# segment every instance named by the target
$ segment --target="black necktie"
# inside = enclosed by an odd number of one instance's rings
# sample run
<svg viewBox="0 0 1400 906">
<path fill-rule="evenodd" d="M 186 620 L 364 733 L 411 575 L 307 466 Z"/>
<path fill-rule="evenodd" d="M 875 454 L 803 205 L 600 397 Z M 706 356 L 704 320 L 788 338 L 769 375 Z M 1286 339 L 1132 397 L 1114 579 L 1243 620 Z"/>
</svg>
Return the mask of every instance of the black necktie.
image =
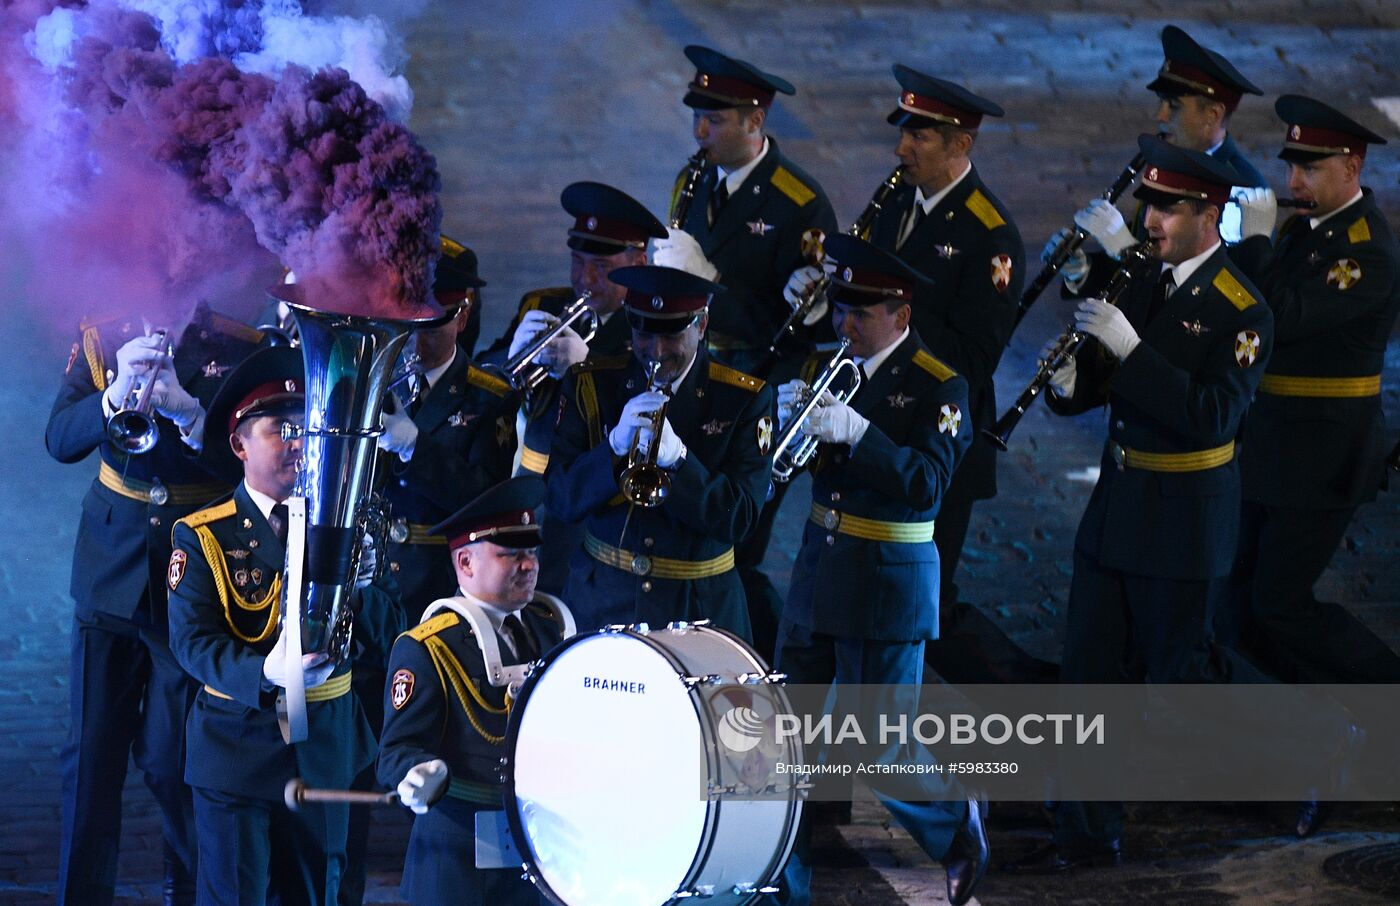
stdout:
<svg viewBox="0 0 1400 906">
<path fill-rule="evenodd" d="M 1147 321 L 1151 322 L 1166 304 L 1170 296 L 1176 288 L 1176 283 L 1173 268 L 1168 268 L 1163 270 L 1155 289 L 1149 309 Z"/>
<path fill-rule="evenodd" d="M 901 247 L 922 221 L 924 214 L 924 207 L 916 194 L 912 208 L 903 222 L 896 247 Z"/>
<path fill-rule="evenodd" d="M 537 658 L 538 654 L 518 616 L 512 614 L 505 617 L 502 627 L 503 631 L 514 647 L 517 659 L 523 662 L 531 661 Z"/>
<path fill-rule="evenodd" d="M 285 503 L 276 503 L 268 516 L 268 521 L 274 533 L 280 541 L 285 546 L 287 540 L 288 522 L 288 508 Z"/>
<path fill-rule="evenodd" d="M 728 197 L 727 179 L 721 176 L 717 167 L 715 171 L 716 182 L 710 194 L 708 209 L 708 224 L 713 226 Z"/>
</svg>

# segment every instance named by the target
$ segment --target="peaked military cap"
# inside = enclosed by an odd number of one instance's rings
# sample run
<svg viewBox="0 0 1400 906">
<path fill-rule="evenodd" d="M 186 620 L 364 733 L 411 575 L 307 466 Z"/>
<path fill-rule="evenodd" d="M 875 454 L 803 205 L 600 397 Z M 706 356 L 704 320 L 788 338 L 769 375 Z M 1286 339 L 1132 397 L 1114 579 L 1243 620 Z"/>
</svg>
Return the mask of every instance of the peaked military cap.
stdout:
<svg viewBox="0 0 1400 906">
<path fill-rule="evenodd" d="M 663 266 L 645 265 L 614 269 L 608 279 L 627 289 L 624 305 L 629 323 L 635 330 L 656 334 L 674 334 L 684 331 L 699 313 L 705 310 L 714 294 L 723 291 L 722 286 L 682 270 Z"/>
<path fill-rule="evenodd" d="M 541 533 L 536 511 L 544 501 L 546 490 L 544 481 L 534 476 L 522 476 L 508 479 L 489 488 L 446 519 L 430 529 L 431 534 L 446 536 L 451 549 L 486 540 L 509 548 L 529 548 L 541 546 Z"/>
<path fill-rule="evenodd" d="M 927 128 L 940 123 L 953 125 L 964 129 L 977 130 L 984 116 L 1002 117 L 1005 112 L 1000 106 L 971 92 L 957 84 L 923 74 L 901 64 L 894 64 L 893 72 L 902 89 L 897 108 L 886 118 L 890 124 L 911 129 Z"/>
<path fill-rule="evenodd" d="M 433 287 L 433 294 L 444 312 L 455 310 L 466 302 L 470 291 L 487 285 L 479 276 L 477 257 L 473 251 L 450 237 L 444 235 L 440 236 L 441 256 L 437 262 Z"/>
<path fill-rule="evenodd" d="M 273 346 L 257 350 L 228 374 L 211 403 L 206 415 L 203 454 L 205 466 L 231 481 L 242 477 L 242 466 L 230 447 L 228 438 L 244 420 L 261 416 L 284 416 L 303 413 L 305 408 L 303 356 L 300 349 L 287 346 Z"/>
<path fill-rule="evenodd" d="M 1140 186 L 1134 191 L 1134 197 L 1154 206 L 1167 207 L 1183 199 L 1203 201 L 1216 205 L 1224 205 L 1230 196 L 1235 174 L 1225 165 L 1206 153 L 1175 146 L 1154 135 L 1142 134 L 1137 141 L 1145 159 Z"/>
<path fill-rule="evenodd" d="M 1305 162 L 1339 154 L 1355 154 L 1364 158 L 1368 144 L 1387 144 L 1385 139 L 1331 107 L 1311 98 L 1299 95 L 1283 95 L 1275 102 L 1276 115 L 1287 125 L 1283 148 L 1277 157 L 1290 161 Z"/>
<path fill-rule="evenodd" d="M 1245 94 L 1262 95 L 1262 91 L 1239 72 L 1231 63 L 1218 53 L 1200 45 L 1179 27 L 1168 25 L 1161 33 L 1164 61 L 1155 79 L 1146 87 L 1150 90 L 1166 96 L 1193 94 L 1221 102 L 1232 112 Z"/>
<path fill-rule="evenodd" d="M 912 304 L 917 288 L 931 286 L 933 281 L 900 259 L 868 242 L 844 233 L 828 237 L 824 245 L 827 262 L 835 266 L 827 293 L 831 302 L 847 306 L 865 307 L 881 302 L 898 301 Z"/>
<path fill-rule="evenodd" d="M 697 71 L 683 99 L 684 104 L 695 109 L 709 110 L 733 108 L 770 107 L 776 93 L 795 95 L 795 89 L 789 82 L 775 75 L 761 71 L 749 63 L 732 58 L 710 48 L 698 45 L 689 45 L 684 48 L 685 55 L 695 66 Z"/>
<path fill-rule="evenodd" d="M 569 231 L 568 246 L 572 249 L 596 255 L 612 255 L 629 248 L 644 249 L 649 238 L 664 238 L 668 234 L 661 222 L 640 203 L 622 191 L 600 182 L 574 182 L 561 193 L 561 206 L 576 219 Z"/>
</svg>

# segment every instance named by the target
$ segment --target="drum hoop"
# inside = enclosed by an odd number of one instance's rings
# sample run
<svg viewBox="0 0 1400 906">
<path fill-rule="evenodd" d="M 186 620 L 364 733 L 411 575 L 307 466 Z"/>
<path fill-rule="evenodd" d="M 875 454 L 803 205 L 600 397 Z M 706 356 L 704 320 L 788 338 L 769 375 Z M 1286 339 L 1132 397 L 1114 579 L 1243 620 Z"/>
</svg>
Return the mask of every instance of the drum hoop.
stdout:
<svg viewBox="0 0 1400 906">
<path fill-rule="evenodd" d="M 672 666 L 678 677 L 685 676 L 684 665 L 663 645 L 630 627 L 621 630 L 603 629 L 577 634 L 565 640 L 542 657 L 520 688 L 508 720 L 503 766 L 504 784 L 503 796 L 508 826 L 515 840 L 522 859 L 522 867 L 540 893 L 559 906 L 570 906 L 549 885 L 537 863 L 519 811 L 514 776 L 519 729 L 528 700 L 551 664 L 570 648 L 588 638 L 612 636 L 627 636 L 646 643 Z M 696 853 L 692 859 L 688 873 L 677 885 L 677 890 L 683 890 L 694 881 L 712 851 L 718 819 L 718 802 L 707 800 L 705 819 Z M 705 720 L 698 720 L 711 773 L 717 773 L 717 741 Z M 733 633 L 712 626 L 691 627 L 721 633 L 740 644 L 756 657 L 756 652 Z M 698 692 L 691 688 L 687 693 L 699 719 L 701 715 Z"/>
</svg>

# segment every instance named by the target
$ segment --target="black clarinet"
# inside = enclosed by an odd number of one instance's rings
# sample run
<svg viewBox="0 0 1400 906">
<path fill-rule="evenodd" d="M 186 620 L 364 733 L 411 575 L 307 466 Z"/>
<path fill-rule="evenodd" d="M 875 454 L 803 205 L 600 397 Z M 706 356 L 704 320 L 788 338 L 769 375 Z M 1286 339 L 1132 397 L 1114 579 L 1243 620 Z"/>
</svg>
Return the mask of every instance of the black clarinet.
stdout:
<svg viewBox="0 0 1400 906">
<path fill-rule="evenodd" d="M 981 434 L 1000 451 L 1007 451 L 1010 436 L 1027 410 L 1042 393 L 1056 371 L 1072 358 L 1088 335 L 1076 329 L 1071 323 L 1046 358 L 1041 361 L 1033 378 L 1014 403 L 991 429 L 982 429 Z M 1130 247 L 1123 252 L 1121 266 L 1110 280 L 1103 297 L 1109 304 L 1116 305 L 1132 282 L 1147 273 L 1156 258 L 1156 243 L 1149 240 Z"/>
<path fill-rule="evenodd" d="M 700 149 L 693 155 L 687 161 L 684 181 L 672 207 L 669 225 L 674 229 L 681 229 L 687 215 L 703 173 L 706 163 L 706 149 Z"/>
<path fill-rule="evenodd" d="M 780 346 L 787 337 L 796 334 L 800 325 L 829 284 L 830 278 L 823 274 L 801 300 L 775 334 L 768 347 L 762 365 L 757 369 L 760 374 L 766 374 L 777 360 Z M 903 166 L 899 165 L 878 186 L 865 208 L 846 233 L 857 238 L 867 240 L 875 218 L 883 208 L 890 194 L 902 184 L 904 175 Z M 814 266 L 820 266 L 825 257 L 823 246 L 825 236 L 822 230 L 813 227 L 802 234 L 802 249 L 804 257 Z"/>
<path fill-rule="evenodd" d="M 1015 324 L 1019 324 L 1031 307 L 1074 253 L 1086 242 L 1090 235 L 1076 225 L 1072 225 L 1072 232 L 1056 248 L 1050 259 L 1023 292 L 1020 298 Z M 1145 156 L 1139 152 L 1127 165 L 1112 184 L 1100 197 L 1113 204 L 1131 186 L 1145 164 Z"/>
</svg>

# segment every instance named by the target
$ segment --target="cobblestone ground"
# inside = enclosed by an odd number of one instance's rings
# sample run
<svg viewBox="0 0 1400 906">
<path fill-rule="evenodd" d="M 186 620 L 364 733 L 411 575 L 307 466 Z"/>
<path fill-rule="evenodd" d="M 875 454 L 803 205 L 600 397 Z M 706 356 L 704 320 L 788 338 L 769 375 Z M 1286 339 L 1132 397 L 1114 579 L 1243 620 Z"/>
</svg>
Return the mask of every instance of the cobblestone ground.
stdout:
<svg viewBox="0 0 1400 906">
<path fill-rule="evenodd" d="M 408 28 L 409 75 L 418 93 L 412 123 L 442 165 L 448 232 L 477 249 L 488 286 L 484 339 L 499 334 L 520 292 L 567 279 L 560 188 L 579 178 L 612 182 L 662 211 L 673 175 L 691 150 L 688 112 L 677 102 L 690 73 L 679 50 L 686 42 L 712 43 L 789 77 L 801 93 L 779 104 L 770 122 L 784 149 L 822 182 L 847 223 L 893 164 L 894 130 L 883 122 L 894 92 L 888 66 L 896 60 L 958 80 L 1004 104 L 1009 115 L 985 126 L 975 155 L 982 175 L 1013 210 L 1033 261 L 1042 243 L 1083 202 L 1102 191 L 1132 154 L 1136 133 L 1151 129 L 1147 84 L 1160 60 L 1157 32 L 1172 21 L 1227 55 L 1271 97 L 1294 90 L 1326 97 L 1394 137 L 1373 99 L 1400 98 L 1400 5 L 1384 0 L 1182 0 L 1125 5 L 1101 0 L 945 2 L 793 2 L 670 0 L 445 3 L 437 0 Z M 4 327 L 5 348 L 24 351 L 0 394 L 9 429 L 0 434 L 0 511 L 19 515 L 0 524 L 0 672 L 0 903 L 48 903 L 58 860 L 58 749 L 66 728 L 67 570 L 81 495 L 96 466 L 58 466 L 42 450 L 43 424 L 71 338 L 40 330 L 21 307 Z M 1285 814 L 1257 807 L 1151 805 L 1135 809 L 1125 868 L 1032 884 L 992 872 L 980 893 L 983 903 L 1389 902 L 1323 872 L 1327 856 L 1368 845 L 1400 842 L 1400 815 L 1385 805 L 1343 807 L 1319 838 L 1302 844 L 1281 835 Z M 1105 425 L 1096 417 L 1053 421 L 1035 411 L 1022 424 L 1001 470 L 1002 493 L 975 515 L 960 583 L 968 596 L 1036 654 L 1057 659 L 1074 529 L 1091 485 L 1076 475 L 1096 461 Z M 820 836 L 819 897 L 830 903 L 933 903 L 942 900 L 942 874 L 874 805 L 858 805 L 855 824 Z M 1393 492 L 1361 510 L 1320 590 L 1354 610 L 1394 645 L 1400 642 L 1400 496 Z M 120 902 L 156 902 L 160 845 L 154 809 L 138 778 L 127 783 Z M 1032 355 L 1068 318 L 1063 304 L 1046 299 L 1019 329 L 997 375 L 1003 401 L 1016 395 L 1030 374 Z M 1278 187 L 1283 167 L 1273 157 L 1281 132 L 1267 100 L 1248 98 L 1234 120 L 1234 136 Z M 372 901 L 391 904 L 407 823 L 385 814 L 372 840 Z M 993 844 L 1001 856 L 1033 845 L 1045 827 L 1033 806 L 1013 804 L 993 809 Z M 1370 155 L 1367 180 L 1400 225 L 1400 158 L 1395 143 Z M 791 568 L 804 494 L 790 493 L 768 567 L 781 588 Z M 1393 342 L 1387 364 L 1385 401 L 1392 425 L 1400 423 L 1400 346 Z M 23 275 L 5 274 L 7 290 Z"/>
</svg>

